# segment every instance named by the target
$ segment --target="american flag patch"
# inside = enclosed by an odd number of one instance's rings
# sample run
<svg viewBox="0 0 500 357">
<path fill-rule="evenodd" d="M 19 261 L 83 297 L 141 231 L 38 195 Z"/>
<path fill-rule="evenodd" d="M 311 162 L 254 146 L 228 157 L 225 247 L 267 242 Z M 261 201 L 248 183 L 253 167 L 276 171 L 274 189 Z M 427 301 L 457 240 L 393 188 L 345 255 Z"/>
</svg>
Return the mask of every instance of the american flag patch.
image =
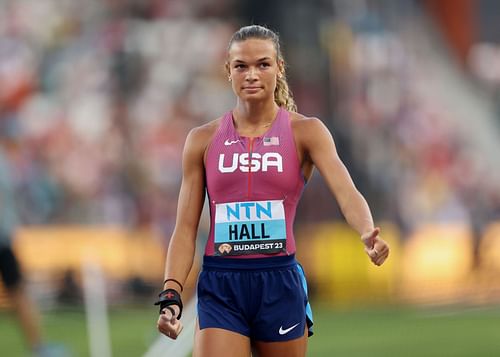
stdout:
<svg viewBox="0 0 500 357">
<path fill-rule="evenodd" d="M 275 136 L 271 137 L 264 137 L 263 140 L 263 145 L 266 146 L 278 146 L 279 144 L 279 137 Z"/>
</svg>

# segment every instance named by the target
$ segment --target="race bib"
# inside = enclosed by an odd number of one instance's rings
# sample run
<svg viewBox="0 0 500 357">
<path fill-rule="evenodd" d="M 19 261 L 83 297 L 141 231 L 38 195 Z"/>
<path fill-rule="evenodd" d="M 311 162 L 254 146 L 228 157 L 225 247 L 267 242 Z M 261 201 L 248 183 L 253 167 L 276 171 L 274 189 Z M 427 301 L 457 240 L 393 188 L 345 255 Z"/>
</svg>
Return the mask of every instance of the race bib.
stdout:
<svg viewBox="0 0 500 357">
<path fill-rule="evenodd" d="M 282 252 L 286 252 L 286 228 L 285 215 L 283 201 L 279 200 L 274 200 L 270 201 L 260 201 L 238 202 L 216 204 L 214 240 L 215 246 L 215 255 L 218 256 L 256 254 L 274 254 Z"/>
</svg>

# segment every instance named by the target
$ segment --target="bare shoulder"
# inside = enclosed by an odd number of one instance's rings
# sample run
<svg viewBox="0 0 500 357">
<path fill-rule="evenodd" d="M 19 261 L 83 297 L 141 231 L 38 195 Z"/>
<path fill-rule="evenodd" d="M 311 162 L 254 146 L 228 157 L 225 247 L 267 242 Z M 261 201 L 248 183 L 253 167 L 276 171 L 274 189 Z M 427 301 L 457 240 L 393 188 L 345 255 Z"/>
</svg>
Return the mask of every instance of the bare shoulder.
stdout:
<svg viewBox="0 0 500 357">
<path fill-rule="evenodd" d="M 200 126 L 194 128 L 190 130 L 189 136 L 198 140 L 209 139 L 211 138 L 217 129 L 219 125 L 222 118 L 220 117 Z"/>
<path fill-rule="evenodd" d="M 302 114 L 294 112 L 290 112 L 291 126 L 295 136 L 300 139 L 303 138 L 313 137 L 319 134 L 323 133 L 328 130 L 324 124 L 319 118 L 313 117 L 308 117 Z"/>
<path fill-rule="evenodd" d="M 220 124 L 222 117 L 218 118 L 200 126 L 191 129 L 186 140 L 186 145 L 196 150 L 204 152 Z"/>
</svg>

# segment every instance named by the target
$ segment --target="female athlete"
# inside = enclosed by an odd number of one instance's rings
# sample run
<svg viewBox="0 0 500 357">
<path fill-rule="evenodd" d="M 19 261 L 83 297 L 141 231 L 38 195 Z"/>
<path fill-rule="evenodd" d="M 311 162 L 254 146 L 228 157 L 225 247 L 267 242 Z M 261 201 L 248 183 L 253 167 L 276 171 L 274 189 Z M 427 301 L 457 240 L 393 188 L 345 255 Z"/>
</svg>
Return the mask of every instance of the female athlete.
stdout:
<svg viewBox="0 0 500 357">
<path fill-rule="evenodd" d="M 176 224 L 169 246 L 166 262 L 164 288 L 157 303 L 160 307 L 158 330 L 174 340 L 181 331 L 182 302 L 180 294 L 193 262 L 198 225 L 206 193 L 209 200 L 211 223 L 198 285 L 198 315 L 193 356 L 296 356 L 305 356 L 308 336 L 312 334 L 312 316 L 307 297 L 306 284 L 302 269 L 295 259 L 293 224 L 297 205 L 305 184 L 316 166 L 337 201 L 349 225 L 359 233 L 367 255 L 375 265 L 382 265 L 389 253 L 389 247 L 380 237 L 366 201 L 356 188 L 347 170 L 339 158 L 330 132 L 319 119 L 306 117 L 298 113 L 285 78 L 285 65 L 277 35 L 265 27 L 254 25 L 240 28 L 229 42 L 226 66 L 228 78 L 237 97 L 236 106 L 222 117 L 194 129 L 188 134 L 183 154 L 183 177 L 179 198 Z"/>
</svg>

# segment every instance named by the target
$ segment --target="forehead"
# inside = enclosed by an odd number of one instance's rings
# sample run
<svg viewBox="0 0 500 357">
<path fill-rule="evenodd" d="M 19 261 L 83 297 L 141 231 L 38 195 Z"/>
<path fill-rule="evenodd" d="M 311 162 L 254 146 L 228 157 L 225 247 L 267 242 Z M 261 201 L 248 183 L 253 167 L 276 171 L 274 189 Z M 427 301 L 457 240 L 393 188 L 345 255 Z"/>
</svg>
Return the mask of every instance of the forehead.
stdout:
<svg viewBox="0 0 500 357">
<path fill-rule="evenodd" d="M 239 60 L 247 62 L 260 59 L 265 57 L 276 58 L 276 50 L 272 41 L 263 39 L 248 39 L 246 40 L 233 43 L 230 48 L 228 53 L 230 61 Z"/>
</svg>

